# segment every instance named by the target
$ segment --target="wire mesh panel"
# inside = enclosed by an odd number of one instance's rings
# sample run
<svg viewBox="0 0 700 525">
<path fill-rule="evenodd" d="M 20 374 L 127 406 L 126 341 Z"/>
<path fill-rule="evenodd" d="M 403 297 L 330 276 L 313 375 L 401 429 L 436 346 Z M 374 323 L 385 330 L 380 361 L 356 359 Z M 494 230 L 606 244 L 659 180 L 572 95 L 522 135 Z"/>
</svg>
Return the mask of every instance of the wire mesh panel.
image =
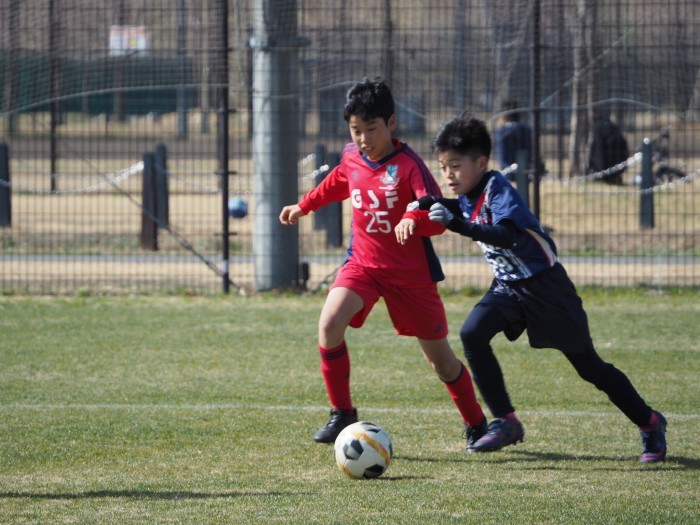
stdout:
<svg viewBox="0 0 700 525">
<path fill-rule="evenodd" d="M 320 8 L 306 18 L 314 44 L 303 50 L 303 62 L 308 68 L 303 100 L 319 111 L 301 114 L 308 130 L 330 149 L 349 139 L 342 117 L 343 95 L 351 83 L 365 76 L 381 75 L 390 82 L 397 99 L 398 135 L 416 149 L 440 178 L 428 141 L 444 120 L 468 109 L 487 122 L 493 133 L 501 126 L 507 109 L 517 111 L 537 135 L 536 147 L 541 158 L 537 173 L 527 173 L 527 195 L 531 206 L 558 243 L 560 256 L 577 283 L 610 286 L 645 285 L 698 285 L 699 202 L 697 189 L 698 77 L 698 11 L 691 2 L 675 2 L 672 8 L 656 3 L 630 1 L 608 2 L 576 1 L 554 2 L 520 1 L 386 2 L 335 6 L 327 19 Z M 447 274 L 446 287 L 488 286 L 492 277 L 479 249 L 467 240 L 450 234 L 433 240 Z M 598 131 L 607 120 L 618 127 L 627 145 L 625 157 L 599 167 L 592 160 L 598 157 Z M 642 188 L 642 142 L 646 137 L 652 141 L 652 185 Z M 349 232 L 349 211 L 346 205 L 345 232 Z M 492 154 L 492 168 L 504 169 Z M 325 275 L 325 267 L 314 273 Z"/>
<path fill-rule="evenodd" d="M 287 272 L 285 267 L 260 265 L 261 258 L 283 258 L 294 278 L 284 277 L 285 285 L 317 290 L 330 283 L 350 244 L 350 206 L 344 202 L 298 222 L 298 255 L 288 247 L 287 230 L 277 223 L 278 205 L 292 186 L 298 197 L 315 186 L 332 167 L 349 136 L 342 114 L 346 90 L 363 77 L 383 76 L 396 97 L 397 137 L 410 145 L 439 176 L 429 141 L 444 120 L 467 109 L 486 122 L 495 137 L 505 118 L 516 114 L 532 134 L 528 165 L 501 166 L 494 150 L 490 167 L 517 173 L 530 205 L 558 243 L 559 254 L 577 284 L 673 286 L 700 286 L 700 201 L 697 178 L 700 154 L 700 17 L 695 0 L 666 3 L 631 0 L 494 0 L 313 2 L 306 0 L 191 1 L 5 0 L 0 5 L 0 275 L 4 293 L 220 292 L 225 282 L 245 291 L 258 289 L 263 272 Z M 486 287 L 492 278 L 480 250 L 467 239 L 447 234 L 433 240 L 451 288 Z M 246 200 L 246 216 L 228 216 L 227 202 L 236 197 Z M 606 130 L 615 128 L 626 143 L 608 154 Z M 279 119 L 260 123 L 269 107 L 284 115 L 284 136 Z M 271 49 L 284 58 L 265 62 Z M 266 84 L 266 73 L 279 73 Z M 261 27 L 279 36 L 262 35 Z"/>
<path fill-rule="evenodd" d="M 216 4 L 202 10 L 199 2 L 108 2 L 52 0 L 2 3 L 2 75 L 3 141 L 8 145 L 12 195 L 11 225 L 2 229 L 4 290 L 61 293 L 76 291 L 218 290 L 221 283 L 215 269 L 221 256 L 221 198 L 217 146 L 217 114 L 212 92 L 226 82 L 221 73 L 226 54 L 215 35 L 220 34 Z M 158 197 L 149 203 L 147 187 L 152 177 Z"/>
</svg>

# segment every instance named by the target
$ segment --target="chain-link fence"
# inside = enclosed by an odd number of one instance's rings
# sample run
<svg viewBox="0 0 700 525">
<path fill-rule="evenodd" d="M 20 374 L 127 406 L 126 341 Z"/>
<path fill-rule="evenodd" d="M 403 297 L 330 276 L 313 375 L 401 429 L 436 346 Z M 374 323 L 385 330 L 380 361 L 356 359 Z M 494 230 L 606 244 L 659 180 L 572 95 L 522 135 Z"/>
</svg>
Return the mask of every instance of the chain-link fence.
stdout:
<svg viewBox="0 0 700 525">
<path fill-rule="evenodd" d="M 492 166 L 508 171 L 559 245 L 560 256 L 577 284 L 673 286 L 700 286 L 700 12 L 696 1 L 576 0 L 319 2 L 283 0 L 204 1 L 1 0 L 0 5 L 0 274 L 4 293 L 212 292 L 259 288 L 264 267 L 255 261 L 288 252 L 274 206 L 285 194 L 258 174 L 281 158 L 287 159 L 271 179 L 301 195 L 317 184 L 349 138 L 342 115 L 345 91 L 363 77 L 383 76 L 392 87 L 397 101 L 398 137 L 411 145 L 439 177 L 428 142 L 442 121 L 467 108 L 486 121 L 496 136 L 506 116 L 516 116 L 532 130 L 532 143 L 516 169 L 492 156 Z M 289 285 L 318 289 L 331 280 L 349 243 L 350 207 L 342 204 L 299 222 Z M 484 287 L 490 282 L 490 271 L 477 248 L 452 235 L 433 239 L 451 288 Z M 295 160 L 289 161 L 260 131 L 260 72 L 285 74 L 275 80 L 284 90 L 262 101 L 287 113 L 282 140 L 294 145 Z M 244 198 L 249 213 L 241 219 L 228 214 L 229 199 Z M 606 142 L 613 129 L 625 139 L 611 152 Z M 261 61 L 270 48 L 280 50 L 282 61 Z"/>
</svg>

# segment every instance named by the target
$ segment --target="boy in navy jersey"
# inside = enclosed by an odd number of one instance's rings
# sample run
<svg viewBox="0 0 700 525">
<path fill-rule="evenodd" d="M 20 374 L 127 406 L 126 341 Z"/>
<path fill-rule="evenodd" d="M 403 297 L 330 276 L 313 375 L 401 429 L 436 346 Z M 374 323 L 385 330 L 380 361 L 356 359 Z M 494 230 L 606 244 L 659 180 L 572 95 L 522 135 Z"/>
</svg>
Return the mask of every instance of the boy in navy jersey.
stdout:
<svg viewBox="0 0 700 525">
<path fill-rule="evenodd" d="M 483 251 L 495 277 L 490 288 L 464 321 L 460 335 L 473 377 L 494 418 L 486 434 L 471 447 L 474 452 L 494 451 L 523 440 L 524 432 L 507 393 L 502 372 L 490 345 L 492 338 L 501 331 L 512 342 L 527 329 L 530 346 L 537 348 L 549 347 L 561 350 L 581 377 L 601 390 L 640 430 L 643 448 L 640 461 L 646 463 L 664 460 L 666 453 L 666 418 L 645 403 L 624 373 L 600 358 L 593 345 L 585 312 L 575 287 L 557 258 L 555 242 L 543 229 L 509 181 L 500 172 L 487 170 L 491 148 L 490 136 L 483 122 L 466 113 L 444 124 L 433 140 L 433 150 L 437 153 L 441 172 L 457 199 L 448 199 L 428 195 L 412 203 L 411 208 L 429 209 L 429 220 L 444 224 L 447 229 L 476 241 Z M 397 227 L 397 237 L 401 243 L 408 236 Z"/>
<path fill-rule="evenodd" d="M 319 343 L 321 369 L 331 406 L 330 420 L 313 435 L 316 442 L 332 443 L 344 427 L 358 420 L 350 392 L 350 361 L 345 337 L 346 327 L 360 328 L 379 298 L 383 297 L 397 334 L 417 337 L 426 359 L 446 386 L 464 421 L 468 448 L 487 432 L 487 422 L 475 396 L 470 374 L 448 344 L 446 314 L 435 283 L 445 277 L 428 236 L 444 232 L 444 226 L 429 219 L 427 211 L 407 211 L 408 203 L 428 194 L 439 194 L 439 187 L 424 163 L 407 145 L 391 137 L 396 125 L 393 95 L 382 79 L 366 79 L 349 89 L 344 114 L 353 142 L 344 148 L 340 162 L 317 187 L 306 194 L 298 204 L 284 206 L 279 217 L 283 225 L 295 224 L 297 219 L 330 203 L 350 198 L 352 206 L 351 240 L 347 256 L 326 299 L 319 320 Z M 413 235 L 407 242 L 399 244 L 394 235 L 394 227 L 403 219 Z"/>
</svg>

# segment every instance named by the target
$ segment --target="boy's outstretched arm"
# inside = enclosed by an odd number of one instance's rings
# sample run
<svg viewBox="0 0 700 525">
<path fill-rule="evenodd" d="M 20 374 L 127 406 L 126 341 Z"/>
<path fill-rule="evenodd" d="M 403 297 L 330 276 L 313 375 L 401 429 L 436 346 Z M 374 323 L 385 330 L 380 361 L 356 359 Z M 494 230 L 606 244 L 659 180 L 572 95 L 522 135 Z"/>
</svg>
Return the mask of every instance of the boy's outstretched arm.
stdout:
<svg viewBox="0 0 700 525">
<path fill-rule="evenodd" d="M 407 210 L 408 211 L 422 210 L 426 211 L 430 209 L 432 205 L 438 202 L 442 202 L 446 199 L 437 195 L 427 194 L 412 202 L 408 205 Z"/>
<path fill-rule="evenodd" d="M 298 204 L 284 206 L 279 217 L 280 222 L 285 225 L 292 225 L 297 223 L 298 218 L 305 215 L 301 208 Z"/>
<path fill-rule="evenodd" d="M 459 216 L 455 215 L 452 211 L 442 204 L 438 202 L 431 206 L 429 214 L 430 220 L 443 224 L 449 230 L 459 234 L 490 245 L 505 248 L 511 248 L 517 239 L 518 231 L 517 227 L 510 221 L 504 220 L 496 224 L 478 224 L 472 223 Z"/>
<path fill-rule="evenodd" d="M 416 235 L 424 237 L 428 237 L 444 233 L 445 227 L 441 223 L 430 220 L 426 211 L 415 209 L 409 210 L 404 213 L 401 220 L 394 229 L 397 241 L 402 245 L 406 243 L 410 237 Z"/>
<path fill-rule="evenodd" d="M 430 221 L 427 212 L 432 204 L 445 200 L 444 198 L 436 195 L 428 194 L 410 203 L 401 220 L 394 229 L 397 240 L 402 245 L 406 243 L 412 235 L 429 236 L 439 235 L 445 232 L 445 227 L 438 222 Z"/>
<path fill-rule="evenodd" d="M 323 180 L 320 184 L 306 194 L 299 203 L 292 205 L 285 206 L 282 210 L 279 217 L 280 222 L 285 225 L 291 225 L 296 224 L 299 217 L 304 216 L 313 211 L 315 212 L 321 207 L 332 202 L 343 200 L 349 197 L 347 180 L 337 165 Z"/>
</svg>

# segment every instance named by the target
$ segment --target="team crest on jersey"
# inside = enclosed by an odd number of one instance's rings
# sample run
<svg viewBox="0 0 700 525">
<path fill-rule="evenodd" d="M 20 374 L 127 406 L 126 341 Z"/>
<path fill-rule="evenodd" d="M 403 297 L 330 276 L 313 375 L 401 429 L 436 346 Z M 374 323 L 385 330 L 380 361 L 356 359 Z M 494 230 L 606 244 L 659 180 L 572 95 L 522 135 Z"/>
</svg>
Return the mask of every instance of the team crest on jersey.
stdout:
<svg viewBox="0 0 700 525">
<path fill-rule="evenodd" d="M 398 173 L 398 165 L 388 165 L 387 170 L 384 176 L 380 179 L 382 183 L 388 186 L 393 186 L 397 184 L 400 180 Z"/>
</svg>

